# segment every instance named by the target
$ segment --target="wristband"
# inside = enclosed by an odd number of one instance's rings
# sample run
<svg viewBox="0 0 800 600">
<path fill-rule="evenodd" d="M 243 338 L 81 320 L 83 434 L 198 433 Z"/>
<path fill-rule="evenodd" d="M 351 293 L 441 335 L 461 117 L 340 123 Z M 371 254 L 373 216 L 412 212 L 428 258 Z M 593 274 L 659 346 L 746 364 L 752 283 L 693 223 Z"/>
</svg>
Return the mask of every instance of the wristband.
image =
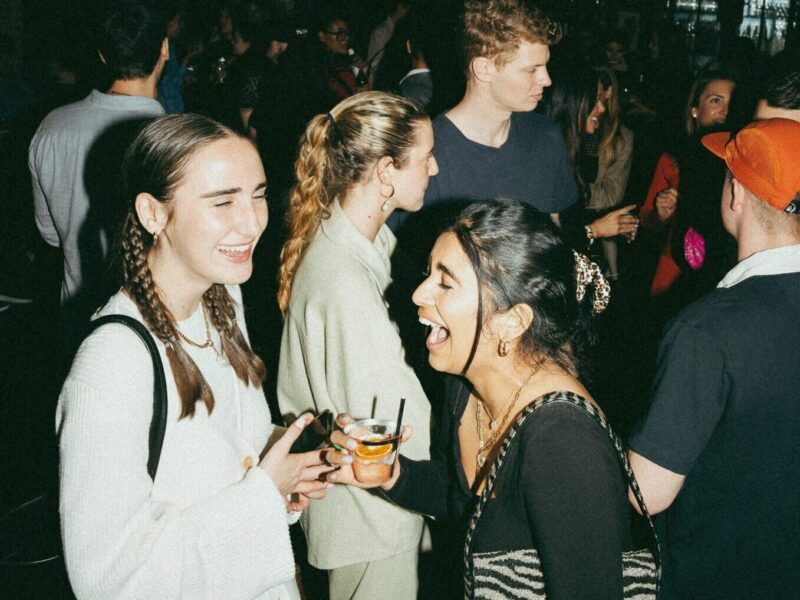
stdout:
<svg viewBox="0 0 800 600">
<path fill-rule="evenodd" d="M 595 237 L 590 225 L 585 225 L 585 231 L 589 246 L 590 246 L 594 243 Z"/>
</svg>

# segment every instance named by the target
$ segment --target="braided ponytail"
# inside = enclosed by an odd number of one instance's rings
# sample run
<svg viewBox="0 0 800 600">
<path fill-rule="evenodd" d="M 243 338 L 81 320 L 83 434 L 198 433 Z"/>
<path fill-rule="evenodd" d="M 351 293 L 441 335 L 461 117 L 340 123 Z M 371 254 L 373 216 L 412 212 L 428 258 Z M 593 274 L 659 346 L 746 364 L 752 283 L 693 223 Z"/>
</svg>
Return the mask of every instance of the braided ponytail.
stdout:
<svg viewBox="0 0 800 600">
<path fill-rule="evenodd" d="M 330 217 L 330 205 L 333 197 L 327 191 L 324 180 L 327 157 L 326 143 L 329 132 L 334 126 L 332 120 L 323 115 L 318 115 L 312 119 L 307 127 L 295 166 L 297 181 L 290 196 L 289 211 L 287 216 L 289 232 L 280 257 L 278 301 L 281 311 L 285 314 L 289 302 L 293 280 L 301 259 L 312 240 L 322 220 Z"/>
<path fill-rule="evenodd" d="M 204 293 L 203 300 L 204 306 L 211 318 L 212 323 L 219 332 L 221 341 L 221 349 L 240 380 L 254 387 L 260 387 L 266 373 L 266 368 L 262 360 L 252 351 L 239 326 L 236 318 L 234 302 L 224 285 L 215 284 Z"/>
<path fill-rule="evenodd" d="M 288 215 L 289 234 L 281 253 L 278 300 L 281 311 L 285 314 L 289 304 L 294 278 L 304 255 L 323 219 L 330 218 L 332 202 L 346 194 L 351 187 L 363 179 L 381 157 L 391 157 L 396 168 L 403 168 L 415 141 L 416 126 L 428 118 L 424 111 L 414 102 L 396 95 L 380 92 L 362 92 L 342 101 L 330 113 L 315 116 L 309 123 L 302 139 L 298 158 L 295 164 L 297 182 L 291 194 Z"/>
<path fill-rule="evenodd" d="M 134 215 L 129 214 L 124 225 L 121 244 L 124 279 L 124 288 L 137 307 L 150 331 L 166 345 L 166 352 L 181 400 L 181 418 L 194 416 L 196 400 L 201 400 L 209 413 L 213 410 L 214 402 L 213 393 L 195 363 L 177 339 L 175 320 L 168 308 L 163 304 L 154 283 L 147 259 L 147 252 L 152 243 L 152 236 L 147 234 Z M 151 238 L 150 243 L 145 243 L 145 235 Z"/>
</svg>

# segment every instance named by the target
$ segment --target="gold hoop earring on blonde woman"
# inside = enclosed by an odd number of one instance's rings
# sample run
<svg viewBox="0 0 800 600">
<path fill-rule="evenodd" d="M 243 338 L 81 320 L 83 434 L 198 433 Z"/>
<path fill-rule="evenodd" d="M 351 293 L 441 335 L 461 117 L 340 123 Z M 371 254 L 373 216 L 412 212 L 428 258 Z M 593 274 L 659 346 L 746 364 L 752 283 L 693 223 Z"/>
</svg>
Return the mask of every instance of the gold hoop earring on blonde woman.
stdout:
<svg viewBox="0 0 800 600">
<path fill-rule="evenodd" d="M 509 350 L 509 346 L 510 346 L 508 341 L 500 341 L 498 348 L 498 352 L 499 356 L 504 357 L 508 356 Z"/>
</svg>

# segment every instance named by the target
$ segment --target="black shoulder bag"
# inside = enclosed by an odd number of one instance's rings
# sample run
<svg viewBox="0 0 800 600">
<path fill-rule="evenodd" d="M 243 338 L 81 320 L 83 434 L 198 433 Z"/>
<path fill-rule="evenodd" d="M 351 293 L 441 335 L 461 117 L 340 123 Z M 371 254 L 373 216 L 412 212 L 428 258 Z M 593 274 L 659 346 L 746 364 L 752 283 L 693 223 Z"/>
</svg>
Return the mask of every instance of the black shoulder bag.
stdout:
<svg viewBox="0 0 800 600">
<path fill-rule="evenodd" d="M 517 438 L 523 424 L 537 410 L 549 404 L 558 403 L 568 403 L 580 407 L 592 417 L 609 436 L 628 479 L 628 485 L 633 492 L 642 515 L 646 517 L 653 539 L 652 547 L 622 553 L 624 599 L 654 600 L 658 597 L 660 572 L 660 558 L 657 534 L 651 517 L 648 512 L 620 440 L 594 406 L 575 393 L 559 391 L 547 394 L 537 399 L 521 412 L 504 440 L 493 464 L 475 511 L 469 522 L 464 549 L 465 571 L 465 596 L 466 600 L 518 599 L 545 600 L 545 582 L 537 549 L 473 553 L 471 548 L 477 523 L 486 504 L 492 493 L 504 459 Z"/>
<path fill-rule="evenodd" d="M 69 590 L 62 554 L 56 486 L 56 492 L 46 492 L 15 507 L 0 517 L 0 583 L 5 591 L 13 590 L 17 597 L 34 593 L 38 596 L 45 591 L 52 597 L 63 597 Z M 149 330 L 139 321 L 129 316 L 113 313 L 90 322 L 87 336 L 100 327 L 109 323 L 125 325 L 136 333 L 150 352 L 154 372 L 153 411 L 149 433 L 149 453 L 147 465 L 148 475 L 155 481 L 166 429 L 168 405 L 167 390 L 164 369 L 156 344 Z"/>
</svg>

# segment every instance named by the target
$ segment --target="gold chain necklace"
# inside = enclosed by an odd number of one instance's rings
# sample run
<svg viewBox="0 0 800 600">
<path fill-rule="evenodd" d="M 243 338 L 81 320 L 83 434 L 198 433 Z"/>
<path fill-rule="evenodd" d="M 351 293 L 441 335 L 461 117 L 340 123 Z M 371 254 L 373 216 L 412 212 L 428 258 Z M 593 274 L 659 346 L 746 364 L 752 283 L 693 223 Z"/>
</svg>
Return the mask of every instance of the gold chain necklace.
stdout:
<svg viewBox="0 0 800 600">
<path fill-rule="evenodd" d="M 477 470 L 482 469 L 485 465 L 488 452 L 494 447 L 500 434 L 504 431 L 506 423 L 523 390 L 527 385 L 533 376 L 539 369 L 535 367 L 521 385 L 517 389 L 502 418 L 498 426 L 496 422 L 493 418 L 487 407 L 483 406 L 483 401 L 476 397 L 476 415 L 478 439 L 479 445 L 476 457 Z M 489 439 L 484 442 L 484 434 L 482 420 L 482 416 L 484 409 L 490 419 L 490 423 L 489 428 L 491 432 Z"/>
<path fill-rule="evenodd" d="M 180 331 L 176 324 L 175 330 L 180 339 L 189 344 L 197 348 L 202 349 L 209 348 L 209 347 L 213 348 L 216 353 L 210 333 L 210 329 L 209 325 L 204 306 L 202 312 L 205 330 L 206 339 L 204 343 L 200 344 L 192 340 Z"/>
</svg>

